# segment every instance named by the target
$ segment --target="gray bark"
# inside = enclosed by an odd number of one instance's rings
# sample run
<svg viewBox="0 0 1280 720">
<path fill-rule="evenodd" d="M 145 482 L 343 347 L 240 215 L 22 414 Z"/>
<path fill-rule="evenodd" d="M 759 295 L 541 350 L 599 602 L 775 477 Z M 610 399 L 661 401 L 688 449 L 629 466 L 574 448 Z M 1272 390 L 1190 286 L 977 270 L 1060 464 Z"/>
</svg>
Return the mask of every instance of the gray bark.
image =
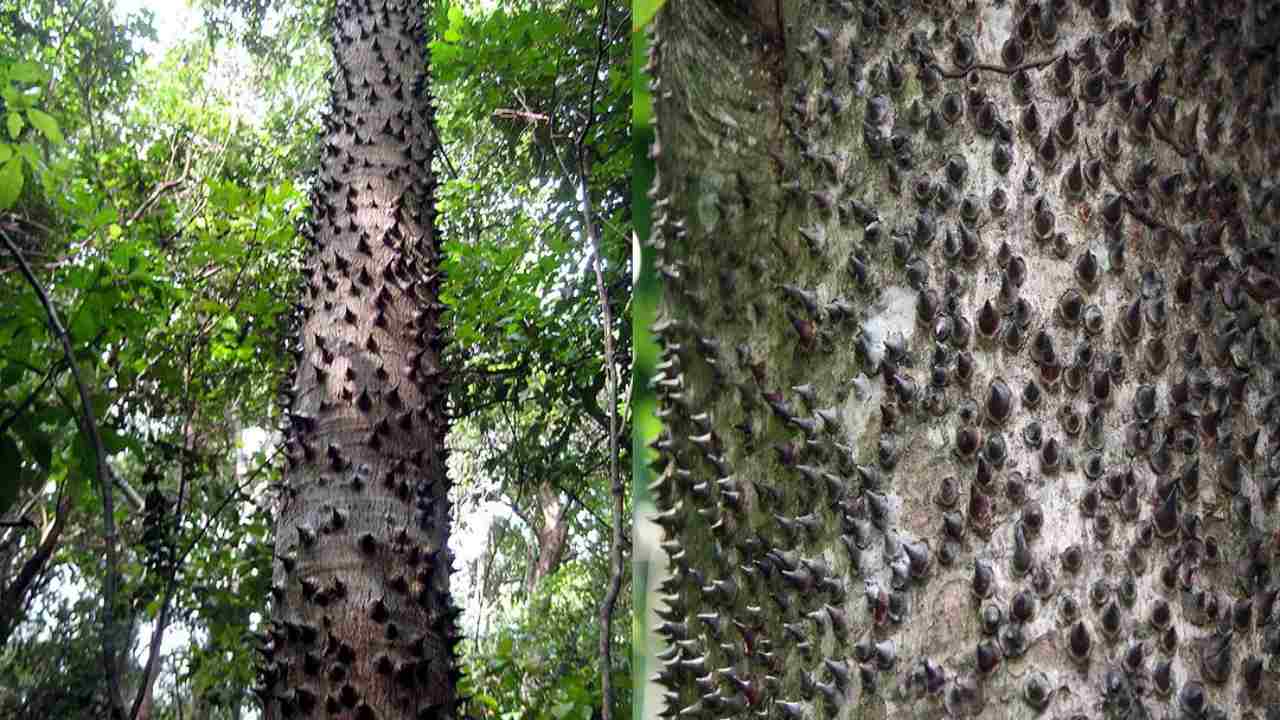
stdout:
<svg viewBox="0 0 1280 720">
<path fill-rule="evenodd" d="M 657 385 L 663 423 L 654 493 L 670 568 L 658 621 L 667 645 L 659 674 L 667 717 L 1280 717 L 1280 510 L 1280 351 L 1278 259 L 1277 7 L 1263 2 L 846 2 L 670 0 L 656 18 L 651 69 L 659 140 L 654 242 L 665 285 L 655 332 L 664 348 Z"/>
<path fill-rule="evenodd" d="M 431 112 L 421 2 L 338 0 L 333 29 L 335 75 L 309 234 L 313 242 L 306 265 L 299 358 L 291 392 L 287 446 L 289 463 L 277 518 L 272 623 L 266 647 L 262 692 L 268 717 L 457 718 L 456 609 L 449 600 L 449 503 L 447 497 L 444 397 L 438 294 L 441 246 L 434 227 Z"/>
</svg>

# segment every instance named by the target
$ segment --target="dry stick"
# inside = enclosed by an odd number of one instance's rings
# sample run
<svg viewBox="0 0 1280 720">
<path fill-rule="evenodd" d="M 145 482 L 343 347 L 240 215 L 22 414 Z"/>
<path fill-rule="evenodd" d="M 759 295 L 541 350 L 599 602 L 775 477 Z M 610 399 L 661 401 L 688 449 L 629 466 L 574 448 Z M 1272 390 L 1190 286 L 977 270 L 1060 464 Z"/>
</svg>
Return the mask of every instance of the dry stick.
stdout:
<svg viewBox="0 0 1280 720">
<path fill-rule="evenodd" d="M 107 564 L 103 617 L 103 650 L 109 697 L 114 715 L 124 718 L 124 705 L 116 663 L 113 609 L 118 581 L 116 539 L 112 486 L 106 461 L 106 454 L 82 375 L 75 360 L 70 340 L 45 290 L 33 273 L 19 249 L 7 233 L 0 229 L 0 235 L 8 249 L 20 266 L 22 273 L 37 294 L 46 312 L 50 324 L 61 344 L 75 380 L 83 408 L 83 431 L 88 434 L 96 453 L 96 473 L 103 499 L 103 521 L 106 544 Z"/>
</svg>

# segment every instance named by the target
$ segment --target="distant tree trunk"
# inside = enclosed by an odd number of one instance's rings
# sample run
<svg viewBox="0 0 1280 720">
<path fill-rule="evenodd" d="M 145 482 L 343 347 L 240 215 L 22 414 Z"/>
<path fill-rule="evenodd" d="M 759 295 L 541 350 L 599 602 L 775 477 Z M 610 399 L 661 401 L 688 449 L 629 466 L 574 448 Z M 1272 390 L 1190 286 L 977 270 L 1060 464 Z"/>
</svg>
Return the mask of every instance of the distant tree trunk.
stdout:
<svg viewBox="0 0 1280 720">
<path fill-rule="evenodd" d="M 541 525 L 534 528 L 537 545 L 534 562 L 527 575 L 526 591 L 532 593 L 542 580 L 558 568 L 564 556 L 568 535 L 567 504 L 551 482 L 547 481 L 540 484 L 538 491 L 537 509 L 541 515 Z"/>
<path fill-rule="evenodd" d="M 427 48 L 420 2 L 337 1 L 332 42 L 336 69 L 308 235 L 313 242 L 306 266 L 299 357 L 291 392 L 287 444 L 289 462 L 277 520 L 272 621 L 263 674 L 266 717 L 457 718 L 456 609 L 450 602 L 449 504 L 447 494 L 442 336 L 439 329 L 440 245 L 434 223 L 431 110 L 427 89 Z"/>
<path fill-rule="evenodd" d="M 57 548 L 71 508 L 73 499 L 70 493 L 64 493 L 55 508 L 53 521 L 43 529 L 34 553 L 24 562 L 13 578 L 0 587 L 0 646 L 4 646 L 23 619 L 28 605 L 42 581 Z"/>
<path fill-rule="evenodd" d="M 855 2 L 670 0 L 657 17 L 652 70 L 659 137 L 654 244 L 666 286 L 655 330 L 665 348 L 657 385 L 664 425 L 655 491 L 673 575 L 662 585 L 666 716 L 791 718 L 982 717 L 1279 717 L 1280 438 L 1278 264 L 1277 3 L 1254 2 Z"/>
</svg>

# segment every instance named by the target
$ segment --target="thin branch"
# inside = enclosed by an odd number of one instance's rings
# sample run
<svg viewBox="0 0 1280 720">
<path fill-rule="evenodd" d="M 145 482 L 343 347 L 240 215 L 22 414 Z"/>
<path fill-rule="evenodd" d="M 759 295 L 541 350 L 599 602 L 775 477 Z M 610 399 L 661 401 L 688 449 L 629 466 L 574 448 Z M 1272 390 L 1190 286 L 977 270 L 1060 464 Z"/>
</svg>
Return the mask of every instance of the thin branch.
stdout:
<svg viewBox="0 0 1280 720">
<path fill-rule="evenodd" d="M 60 483 L 53 524 L 45 532 L 35 553 L 23 565 L 19 573 L 5 589 L 0 599 L 0 647 L 5 643 L 16 626 L 28 591 L 33 589 L 33 584 L 44 570 L 57 547 L 71 506 L 71 495 L 62 493 L 65 481 L 64 477 L 64 483 Z M 34 528 L 34 524 L 25 519 L 11 525 L 17 526 L 24 522 Z"/>
<path fill-rule="evenodd" d="M 529 111 L 525 111 L 503 108 L 497 108 L 492 113 L 492 117 L 502 119 L 517 120 L 521 120 L 532 123 L 548 122 L 549 118 L 546 114 Z"/>
<path fill-rule="evenodd" d="M 176 565 L 182 565 L 193 550 L 199 545 L 217 517 L 229 505 L 232 500 L 239 498 L 244 489 L 257 479 L 263 471 L 271 467 L 271 463 L 283 450 L 283 444 L 279 444 L 268 458 L 251 473 L 232 492 L 228 494 L 216 508 L 207 516 L 207 520 L 197 535 L 190 541 L 176 560 Z"/>
<path fill-rule="evenodd" d="M 62 370 L 65 358 L 50 367 L 37 387 L 32 390 L 7 418 L 0 422 L 0 433 L 4 433 L 9 427 L 21 417 L 48 385 Z"/>
<path fill-rule="evenodd" d="M 608 34 L 608 15 L 607 4 L 602 0 L 600 7 L 601 16 L 600 23 L 600 30 L 597 40 L 597 49 L 594 67 L 591 78 L 591 83 L 586 100 L 587 108 L 587 118 L 575 142 L 581 152 L 586 135 L 595 121 L 594 105 L 596 92 L 601 65 L 606 54 L 606 38 Z M 609 720 L 607 711 L 605 720 Z"/>
<path fill-rule="evenodd" d="M 612 524 L 606 520 L 601 516 L 582 499 L 578 494 L 571 490 L 560 486 L 559 490 L 564 493 L 570 500 L 575 502 L 581 507 L 607 531 L 612 530 Z"/>
<path fill-rule="evenodd" d="M 619 466 L 618 389 L 612 332 L 614 324 L 603 272 L 601 241 L 593 213 L 589 183 L 590 167 L 584 144 L 595 118 L 594 111 L 596 84 L 600 65 L 607 50 L 604 41 L 608 31 L 608 5 L 602 0 L 599 6 L 601 24 L 597 47 L 596 63 L 590 91 L 586 99 L 588 111 L 587 118 L 576 140 L 577 176 L 584 230 L 590 244 L 593 268 L 603 324 L 604 368 L 607 375 L 609 406 L 609 477 L 611 490 L 613 518 L 609 560 L 610 576 L 606 592 L 599 609 L 600 631 L 599 640 L 600 672 L 602 693 L 601 714 L 603 720 L 612 720 L 613 691 L 611 675 L 612 665 L 612 620 L 622 582 L 622 531 L 625 489 Z"/>
<path fill-rule="evenodd" d="M 22 254 L 7 232 L 0 230 L 0 235 L 8 249 L 20 266 L 24 276 L 37 294 L 45 310 L 51 327 L 61 344 L 75 380 L 83 408 L 82 428 L 88 435 L 96 453 L 96 472 L 103 499 L 103 521 L 107 560 L 103 619 L 104 625 L 102 641 L 109 696 L 113 714 L 124 717 L 124 706 L 116 660 L 114 617 L 114 606 L 118 576 L 113 494 L 106 454 L 83 377 L 75 360 L 72 345 L 45 290 L 34 275 Z"/>
<path fill-rule="evenodd" d="M 130 718 L 136 720 L 155 679 L 154 674 L 156 670 L 164 633 L 167 627 L 173 598 L 176 593 L 180 572 L 191 552 L 197 547 L 216 519 L 232 500 L 239 498 L 243 490 L 256 480 L 283 448 L 282 443 L 231 492 L 223 500 L 207 517 L 205 523 L 197 534 L 173 560 L 166 583 L 165 593 L 149 646 L 148 659 L 143 676 L 144 682 L 134 702 Z M 183 522 L 182 514 L 187 478 L 184 472 L 179 488 L 178 509 L 179 516 L 175 524 L 179 529 Z"/>
<path fill-rule="evenodd" d="M 979 71 L 987 71 L 1007 75 L 1013 75 L 1020 71 L 1038 69 L 1048 66 L 1057 60 L 1060 56 L 1057 55 L 1033 61 L 1029 61 L 1013 67 L 982 63 L 977 63 L 964 70 L 947 70 L 935 61 L 929 61 L 943 78 L 954 79 L 965 78 L 970 72 Z"/>
<path fill-rule="evenodd" d="M 176 591 L 179 566 L 175 558 L 169 565 L 165 592 L 157 619 L 154 625 L 146 664 L 142 678 L 142 684 L 138 691 L 131 709 L 130 720 L 137 720 L 144 705 L 150 706 L 150 701 L 158 671 L 161 642 L 168 625 L 172 600 Z M 189 463 L 185 461 L 180 463 L 181 471 L 174 525 L 175 531 L 181 528 L 183 523 L 188 476 L 186 469 Z"/>
<path fill-rule="evenodd" d="M 429 128 L 438 149 L 441 157 L 452 178 L 458 178 L 458 172 L 452 163 L 447 153 L 437 128 L 434 122 L 431 122 Z"/>
</svg>

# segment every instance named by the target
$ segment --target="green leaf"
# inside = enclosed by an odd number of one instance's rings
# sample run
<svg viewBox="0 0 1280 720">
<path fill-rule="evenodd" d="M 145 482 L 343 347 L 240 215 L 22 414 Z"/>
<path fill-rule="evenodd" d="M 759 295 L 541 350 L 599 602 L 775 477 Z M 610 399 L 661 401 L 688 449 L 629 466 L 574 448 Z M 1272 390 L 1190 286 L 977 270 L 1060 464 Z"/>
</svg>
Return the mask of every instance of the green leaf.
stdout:
<svg viewBox="0 0 1280 720">
<path fill-rule="evenodd" d="M 552 715 L 558 720 L 562 720 L 570 714 L 576 707 L 575 703 L 571 702 L 565 702 L 563 703 L 559 703 L 552 708 L 551 711 Z"/>
<path fill-rule="evenodd" d="M 96 335 L 99 326 L 96 310 L 101 307 L 98 303 L 86 303 L 86 307 L 80 309 L 73 317 L 68 328 L 73 343 L 78 344 L 86 343 Z"/>
<path fill-rule="evenodd" d="M 20 61 L 13 64 L 9 72 L 10 79 L 17 82 L 36 83 L 42 82 L 44 78 L 44 73 L 38 65 L 29 61 Z"/>
<path fill-rule="evenodd" d="M 4 143 L 0 143 L 0 163 L 7 161 L 13 156 L 14 152 L 11 145 Z"/>
<path fill-rule="evenodd" d="M 36 128 L 41 132 L 54 144 L 62 144 L 64 140 L 56 120 L 51 116 L 38 109 L 31 108 L 27 110 L 27 116 L 32 126 Z"/>
<path fill-rule="evenodd" d="M 17 146 L 17 151 L 20 156 L 26 159 L 30 167 L 37 170 L 41 165 L 41 156 L 38 150 L 34 144 L 30 142 L 23 142 Z"/>
<path fill-rule="evenodd" d="M 16 112 L 9 112 L 7 119 L 7 126 L 11 138 L 16 140 L 25 125 L 25 123 L 21 115 Z"/>
<path fill-rule="evenodd" d="M 27 372 L 27 367 L 17 364 L 7 364 L 0 372 L 0 386 L 11 388 L 16 386 Z"/>
<path fill-rule="evenodd" d="M 0 436 L 0 515 L 6 513 L 17 497 L 19 486 L 19 466 L 21 459 L 20 452 L 15 441 L 7 434 Z"/>
<path fill-rule="evenodd" d="M 635 0 L 633 7 L 633 32 L 638 32 L 642 31 L 644 27 L 652 18 L 664 3 L 666 0 Z"/>
<path fill-rule="evenodd" d="M 462 36 L 460 31 L 465 19 L 464 13 L 462 9 L 459 5 L 454 4 L 449 7 L 447 14 L 449 24 L 443 35 L 443 39 L 449 43 L 455 43 L 461 40 Z"/>
<path fill-rule="evenodd" d="M 21 161 L 17 158 L 10 158 L 0 168 L 0 210 L 8 209 L 13 206 L 20 194 L 23 185 L 24 177 L 22 170 Z"/>
<path fill-rule="evenodd" d="M 49 471 L 52 467 L 53 446 L 51 436 L 41 431 L 33 422 L 17 423 L 13 429 L 18 433 L 31 456 L 45 471 Z"/>
</svg>

